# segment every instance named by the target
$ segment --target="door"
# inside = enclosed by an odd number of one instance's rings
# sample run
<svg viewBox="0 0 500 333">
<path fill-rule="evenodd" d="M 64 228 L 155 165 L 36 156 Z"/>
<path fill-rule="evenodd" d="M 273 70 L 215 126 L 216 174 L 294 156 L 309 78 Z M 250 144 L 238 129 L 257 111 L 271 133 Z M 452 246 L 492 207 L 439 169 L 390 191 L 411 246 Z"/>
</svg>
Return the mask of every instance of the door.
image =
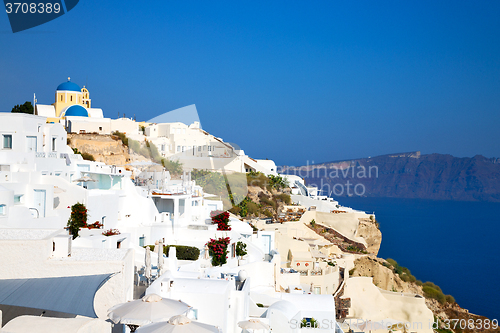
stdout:
<svg viewBox="0 0 500 333">
<path fill-rule="evenodd" d="M 26 138 L 27 148 L 27 152 L 37 152 L 37 137 L 35 136 L 27 136 Z"/>
<path fill-rule="evenodd" d="M 34 203 L 35 207 L 38 211 L 39 215 L 39 219 L 45 217 L 46 196 L 46 191 L 44 190 L 34 190 Z"/>
<path fill-rule="evenodd" d="M 271 236 L 269 235 L 263 235 L 263 240 L 264 246 L 266 253 L 266 254 L 270 254 L 271 250 Z"/>
</svg>

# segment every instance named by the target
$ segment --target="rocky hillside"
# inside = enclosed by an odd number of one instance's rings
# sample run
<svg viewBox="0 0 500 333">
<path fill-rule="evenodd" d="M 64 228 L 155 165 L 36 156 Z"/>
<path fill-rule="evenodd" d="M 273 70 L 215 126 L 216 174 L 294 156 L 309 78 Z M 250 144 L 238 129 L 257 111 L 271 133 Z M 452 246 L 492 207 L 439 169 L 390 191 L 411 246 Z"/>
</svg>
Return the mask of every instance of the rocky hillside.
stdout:
<svg viewBox="0 0 500 333">
<path fill-rule="evenodd" d="M 436 154 L 421 155 L 420 152 L 412 152 L 379 156 L 375 157 L 325 163 L 300 167 L 284 167 L 284 173 L 297 174 L 304 178 L 307 184 L 326 185 L 323 189 L 333 191 L 334 197 L 339 197 L 353 195 L 354 185 L 363 184 L 356 189 L 363 195 L 373 197 L 417 198 L 443 200 L 484 201 L 500 202 L 500 158 L 489 158 L 479 155 L 469 158 L 458 158 L 450 155 Z M 347 182 L 351 183 L 350 191 L 347 190 Z"/>
<path fill-rule="evenodd" d="M 109 165 L 116 165 L 123 166 L 132 161 L 141 160 L 145 160 L 147 159 L 135 153 L 130 154 L 128 147 L 123 145 L 121 140 L 119 137 L 111 135 L 87 134 L 72 134 L 68 133 L 68 145 L 72 148 L 76 148 L 80 153 L 84 153 L 92 156 L 95 161 L 102 162 Z"/>
<path fill-rule="evenodd" d="M 361 276 L 372 277 L 375 285 L 380 288 L 388 291 L 417 294 L 422 295 L 426 298 L 426 305 L 434 314 L 441 324 L 439 332 L 463 332 L 467 333 L 472 332 L 498 332 L 498 330 L 459 329 L 453 330 L 446 330 L 444 326 L 445 320 L 455 319 L 468 321 L 472 320 L 476 323 L 478 319 L 483 322 L 488 318 L 481 316 L 472 314 L 458 305 L 451 296 L 440 297 L 439 293 L 432 291 L 440 288 L 429 282 L 424 284 L 411 276 L 411 273 L 404 268 L 396 267 L 388 261 L 374 256 L 364 256 L 356 259 L 354 269 L 350 271 L 350 276 L 354 277 Z M 395 266 L 398 266 L 396 262 Z"/>
</svg>

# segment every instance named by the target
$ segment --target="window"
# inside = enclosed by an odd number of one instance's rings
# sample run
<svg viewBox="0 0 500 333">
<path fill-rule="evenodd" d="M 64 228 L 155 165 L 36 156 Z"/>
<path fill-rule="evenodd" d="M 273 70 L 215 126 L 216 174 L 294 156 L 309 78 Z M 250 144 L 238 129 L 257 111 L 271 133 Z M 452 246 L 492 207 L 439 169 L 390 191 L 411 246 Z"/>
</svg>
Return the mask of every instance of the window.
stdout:
<svg viewBox="0 0 500 333">
<path fill-rule="evenodd" d="M 319 295 L 321 294 L 321 287 L 314 287 L 314 294 Z"/>
<path fill-rule="evenodd" d="M 14 195 L 14 204 L 20 204 L 22 203 L 22 199 L 23 195 Z"/>
<path fill-rule="evenodd" d="M 99 127 L 99 131 L 102 131 L 102 127 Z"/>
<path fill-rule="evenodd" d="M 12 149 L 12 135 L 3 135 L 3 148 L 6 149 Z"/>
<path fill-rule="evenodd" d="M 211 151 L 212 150 L 212 146 L 208 146 L 208 151 Z"/>
<path fill-rule="evenodd" d="M 6 205 L 2 204 L 0 204 L 0 216 L 5 215 L 6 215 Z"/>
<path fill-rule="evenodd" d="M 60 97 L 61 103 L 63 100 L 63 95 L 61 93 Z"/>
<path fill-rule="evenodd" d="M 177 152 L 180 152 L 181 150 L 181 146 L 177 146 Z"/>
<path fill-rule="evenodd" d="M 198 146 L 198 150 L 200 153 L 201 150 L 201 146 Z"/>
<path fill-rule="evenodd" d="M 197 320 L 198 320 L 198 309 L 191 309 L 191 313 L 194 318 L 192 319 Z"/>
<path fill-rule="evenodd" d="M 70 100 L 72 103 L 73 99 L 73 96 L 71 94 L 70 96 Z"/>
<path fill-rule="evenodd" d="M 56 150 L 56 139 L 57 139 L 56 137 L 52 137 L 52 151 L 55 152 Z"/>
<path fill-rule="evenodd" d="M 184 152 L 186 147 L 184 146 L 182 146 L 182 152 Z"/>
</svg>

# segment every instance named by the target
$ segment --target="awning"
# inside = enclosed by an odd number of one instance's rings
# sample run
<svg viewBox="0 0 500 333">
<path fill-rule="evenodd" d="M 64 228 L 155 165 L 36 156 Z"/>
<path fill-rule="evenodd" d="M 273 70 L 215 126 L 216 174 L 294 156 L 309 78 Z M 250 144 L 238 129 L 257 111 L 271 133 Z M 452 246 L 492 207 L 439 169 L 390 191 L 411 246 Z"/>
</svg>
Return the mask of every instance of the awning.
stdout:
<svg viewBox="0 0 500 333">
<path fill-rule="evenodd" d="M 113 274 L 100 274 L 100 275 L 42 278 L 14 279 L 6 279 L 0 280 L 0 304 L 61 312 L 85 316 L 93 318 L 97 318 L 93 306 L 95 294 L 100 288 Z"/>
</svg>

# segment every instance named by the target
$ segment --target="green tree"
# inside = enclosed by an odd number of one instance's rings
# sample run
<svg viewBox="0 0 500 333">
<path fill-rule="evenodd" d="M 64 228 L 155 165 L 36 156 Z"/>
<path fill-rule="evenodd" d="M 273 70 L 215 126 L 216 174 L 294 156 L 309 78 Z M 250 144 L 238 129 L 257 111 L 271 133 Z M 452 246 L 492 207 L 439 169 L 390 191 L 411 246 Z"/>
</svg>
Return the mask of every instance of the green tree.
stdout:
<svg viewBox="0 0 500 333">
<path fill-rule="evenodd" d="M 77 238 L 80 228 L 87 227 L 87 213 L 88 211 L 83 203 L 75 203 L 71 208 L 71 214 L 67 224 L 67 228 L 69 229 L 70 233 L 73 237 L 73 239 Z"/>
<path fill-rule="evenodd" d="M 11 112 L 14 113 L 19 113 L 34 114 L 34 109 L 32 104 L 28 101 L 27 100 L 24 104 L 20 105 L 16 105 L 12 108 Z"/>
</svg>

